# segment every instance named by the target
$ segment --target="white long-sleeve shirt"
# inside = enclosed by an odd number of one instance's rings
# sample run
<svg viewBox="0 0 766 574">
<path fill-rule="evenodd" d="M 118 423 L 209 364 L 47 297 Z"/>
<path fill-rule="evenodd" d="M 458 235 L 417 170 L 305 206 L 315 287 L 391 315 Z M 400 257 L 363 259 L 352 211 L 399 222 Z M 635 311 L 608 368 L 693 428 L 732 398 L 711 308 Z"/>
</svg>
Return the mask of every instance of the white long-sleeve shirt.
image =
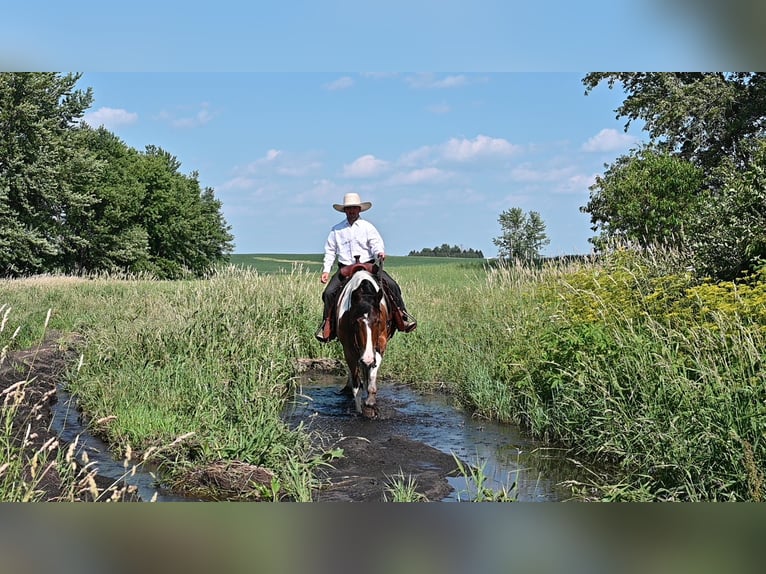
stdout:
<svg viewBox="0 0 766 574">
<path fill-rule="evenodd" d="M 350 225 L 346 219 L 332 227 L 325 244 L 323 268 L 323 272 L 330 272 L 336 257 L 341 265 L 349 265 L 355 262 L 355 255 L 359 255 L 359 261 L 364 262 L 372 260 L 379 254 L 385 252 L 383 239 L 373 224 L 360 218 Z"/>
</svg>

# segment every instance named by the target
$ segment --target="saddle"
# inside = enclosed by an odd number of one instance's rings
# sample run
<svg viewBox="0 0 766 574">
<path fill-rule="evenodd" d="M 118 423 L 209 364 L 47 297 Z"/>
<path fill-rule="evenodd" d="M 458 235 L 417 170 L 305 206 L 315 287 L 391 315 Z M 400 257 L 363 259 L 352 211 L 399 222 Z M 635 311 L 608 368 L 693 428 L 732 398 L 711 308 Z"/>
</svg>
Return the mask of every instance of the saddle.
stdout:
<svg viewBox="0 0 766 574">
<path fill-rule="evenodd" d="M 380 287 L 383 292 L 387 306 L 390 311 L 389 316 L 389 336 L 393 336 L 396 330 L 407 332 L 404 326 L 404 318 L 402 312 L 388 288 L 384 280 L 378 280 Z M 347 280 L 354 275 L 357 271 L 364 270 L 370 273 L 377 278 L 379 276 L 380 266 L 374 261 L 363 263 L 359 261 L 359 257 L 356 255 L 356 262 L 340 268 L 340 275 Z M 331 307 L 331 316 L 333 324 L 336 318 L 338 298 Z"/>
<path fill-rule="evenodd" d="M 348 279 L 357 271 L 364 270 L 375 276 L 378 276 L 379 267 L 373 262 L 362 263 L 358 261 L 358 255 L 357 257 L 357 262 L 351 264 L 340 268 L 340 273 L 343 278 Z"/>
</svg>

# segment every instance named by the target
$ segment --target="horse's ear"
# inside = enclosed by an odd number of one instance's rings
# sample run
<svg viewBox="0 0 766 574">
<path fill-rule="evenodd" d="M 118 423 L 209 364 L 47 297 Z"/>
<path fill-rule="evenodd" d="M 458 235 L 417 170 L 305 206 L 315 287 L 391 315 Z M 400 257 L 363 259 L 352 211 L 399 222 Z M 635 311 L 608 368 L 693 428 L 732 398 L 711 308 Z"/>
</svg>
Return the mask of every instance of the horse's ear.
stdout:
<svg viewBox="0 0 766 574">
<path fill-rule="evenodd" d="M 384 293 L 382 288 L 379 288 L 376 294 L 376 300 L 377 304 L 380 304 L 383 299 Z"/>
</svg>

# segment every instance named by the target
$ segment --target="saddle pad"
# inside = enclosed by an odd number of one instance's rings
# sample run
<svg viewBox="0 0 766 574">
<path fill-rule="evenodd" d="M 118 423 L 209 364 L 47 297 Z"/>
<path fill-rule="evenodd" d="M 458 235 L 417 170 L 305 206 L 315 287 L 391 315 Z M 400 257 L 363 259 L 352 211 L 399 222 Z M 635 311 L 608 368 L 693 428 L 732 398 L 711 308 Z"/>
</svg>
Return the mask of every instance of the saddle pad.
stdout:
<svg viewBox="0 0 766 574">
<path fill-rule="evenodd" d="M 381 289 L 373 275 L 366 271 L 360 270 L 355 273 L 349 280 L 344 287 L 339 298 L 337 308 L 337 316 L 338 322 L 351 305 L 351 293 L 360 285 L 362 281 L 370 281 L 377 291 Z"/>
</svg>

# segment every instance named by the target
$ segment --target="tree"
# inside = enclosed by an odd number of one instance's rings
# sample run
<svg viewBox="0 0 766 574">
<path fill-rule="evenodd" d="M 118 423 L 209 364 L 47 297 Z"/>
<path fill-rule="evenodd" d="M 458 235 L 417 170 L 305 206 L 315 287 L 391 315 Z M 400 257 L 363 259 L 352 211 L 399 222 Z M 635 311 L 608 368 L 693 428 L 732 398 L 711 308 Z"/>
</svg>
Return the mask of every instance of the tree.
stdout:
<svg viewBox="0 0 766 574">
<path fill-rule="evenodd" d="M 408 256 L 423 256 L 444 257 L 467 258 L 484 258 L 483 253 L 479 250 L 470 249 L 466 250 L 457 245 L 451 246 L 445 243 L 441 247 L 425 248 L 419 251 L 412 250 L 408 254 Z"/>
<path fill-rule="evenodd" d="M 148 242 L 148 235 L 141 218 L 141 211 L 146 189 L 139 179 L 139 166 L 141 159 L 137 151 L 129 147 L 116 136 L 102 127 L 95 130 L 83 125 L 78 134 L 80 143 L 94 155 L 98 162 L 98 169 L 93 186 L 95 199 L 88 212 L 81 217 L 69 217 L 69 225 L 77 227 L 79 235 L 88 238 L 88 245 L 70 254 L 66 268 L 78 272 L 96 270 L 134 272 L 149 269 L 150 256 Z"/>
<path fill-rule="evenodd" d="M 233 237 L 220 212 L 221 203 L 215 199 L 212 188 L 201 192 L 197 173 L 187 177 L 179 172 L 180 162 L 168 152 L 156 146 L 147 146 L 145 153 L 141 154 L 139 179 L 145 191 L 140 215 L 141 222 L 148 235 L 150 259 L 150 270 L 161 277 L 172 278 L 181 277 L 189 273 L 199 276 L 207 272 L 214 263 L 228 255 L 232 250 Z"/>
<path fill-rule="evenodd" d="M 619 158 L 591 188 L 591 201 L 581 210 L 591 213 L 594 230 L 600 228 L 604 237 L 621 237 L 643 244 L 684 228 L 684 247 L 688 248 L 699 271 L 717 278 L 731 278 L 761 265 L 765 254 L 762 213 L 766 212 L 763 181 L 766 153 L 766 73 L 588 73 L 583 80 L 587 93 L 605 80 L 610 88 L 619 82 L 628 96 L 616 110 L 617 117 L 627 117 L 626 130 L 633 120 L 643 120 L 653 147 L 660 151 L 652 157 L 638 153 Z"/>
<path fill-rule="evenodd" d="M 33 73 L 0 73 L 0 276 L 18 276 L 44 272 L 125 271 L 133 272 L 150 271 L 162 279 L 204 274 L 231 252 L 233 237 L 221 213 L 221 204 L 210 187 L 201 191 L 197 173 L 187 176 L 179 173 L 180 161 L 156 146 L 148 146 L 143 154 L 129 147 L 104 128 L 95 130 L 79 121 L 92 101 L 92 90 L 75 90 L 79 74 Z"/>
<path fill-rule="evenodd" d="M 70 219 L 86 213 L 93 201 L 91 182 L 97 166 L 95 160 L 77 145 L 75 134 L 77 123 L 92 101 L 91 89 L 83 91 L 73 89 L 80 75 L 49 73 L 0 73 L 0 275 L 12 276 L 55 270 L 72 250 L 87 248 L 89 242 L 68 225 Z"/>
<path fill-rule="evenodd" d="M 525 214 L 521 208 L 515 207 L 501 213 L 498 219 L 502 230 L 502 235 L 493 239 L 493 243 L 498 247 L 498 256 L 502 258 L 517 259 L 524 261 L 530 261 L 541 256 L 540 249 L 550 243 L 545 232 L 546 227 L 539 213 L 534 211 Z"/>
<path fill-rule="evenodd" d="M 745 273 L 766 268 L 766 140 L 760 140 L 747 169 L 742 170 L 731 162 L 723 162 L 716 175 L 723 183 L 720 190 L 707 192 L 701 210 L 690 227 L 691 245 L 697 269 L 702 274 L 726 280 L 734 279 Z"/>
<path fill-rule="evenodd" d="M 707 170 L 715 167 L 727 158 L 741 165 L 747 164 L 749 155 L 753 148 L 749 141 L 763 137 L 766 126 L 766 73 L 662 73 L 594 72 L 586 75 L 583 79 L 587 94 L 603 81 L 607 82 L 609 89 L 619 82 L 628 96 L 616 110 L 617 118 L 624 117 L 628 119 L 625 129 L 635 120 L 643 120 L 652 142 L 671 152 L 676 152 L 683 158 L 698 164 Z"/>
<path fill-rule="evenodd" d="M 612 241 L 626 242 L 644 247 L 655 244 L 661 244 L 679 247 L 682 243 L 689 223 L 696 216 L 704 183 L 703 171 L 682 158 L 650 148 L 644 148 L 618 158 L 611 166 L 607 165 L 603 176 L 597 176 L 594 184 L 590 188 L 590 197 L 587 205 L 579 209 L 591 215 L 592 230 L 601 234 L 590 241 L 600 248 Z"/>
</svg>

